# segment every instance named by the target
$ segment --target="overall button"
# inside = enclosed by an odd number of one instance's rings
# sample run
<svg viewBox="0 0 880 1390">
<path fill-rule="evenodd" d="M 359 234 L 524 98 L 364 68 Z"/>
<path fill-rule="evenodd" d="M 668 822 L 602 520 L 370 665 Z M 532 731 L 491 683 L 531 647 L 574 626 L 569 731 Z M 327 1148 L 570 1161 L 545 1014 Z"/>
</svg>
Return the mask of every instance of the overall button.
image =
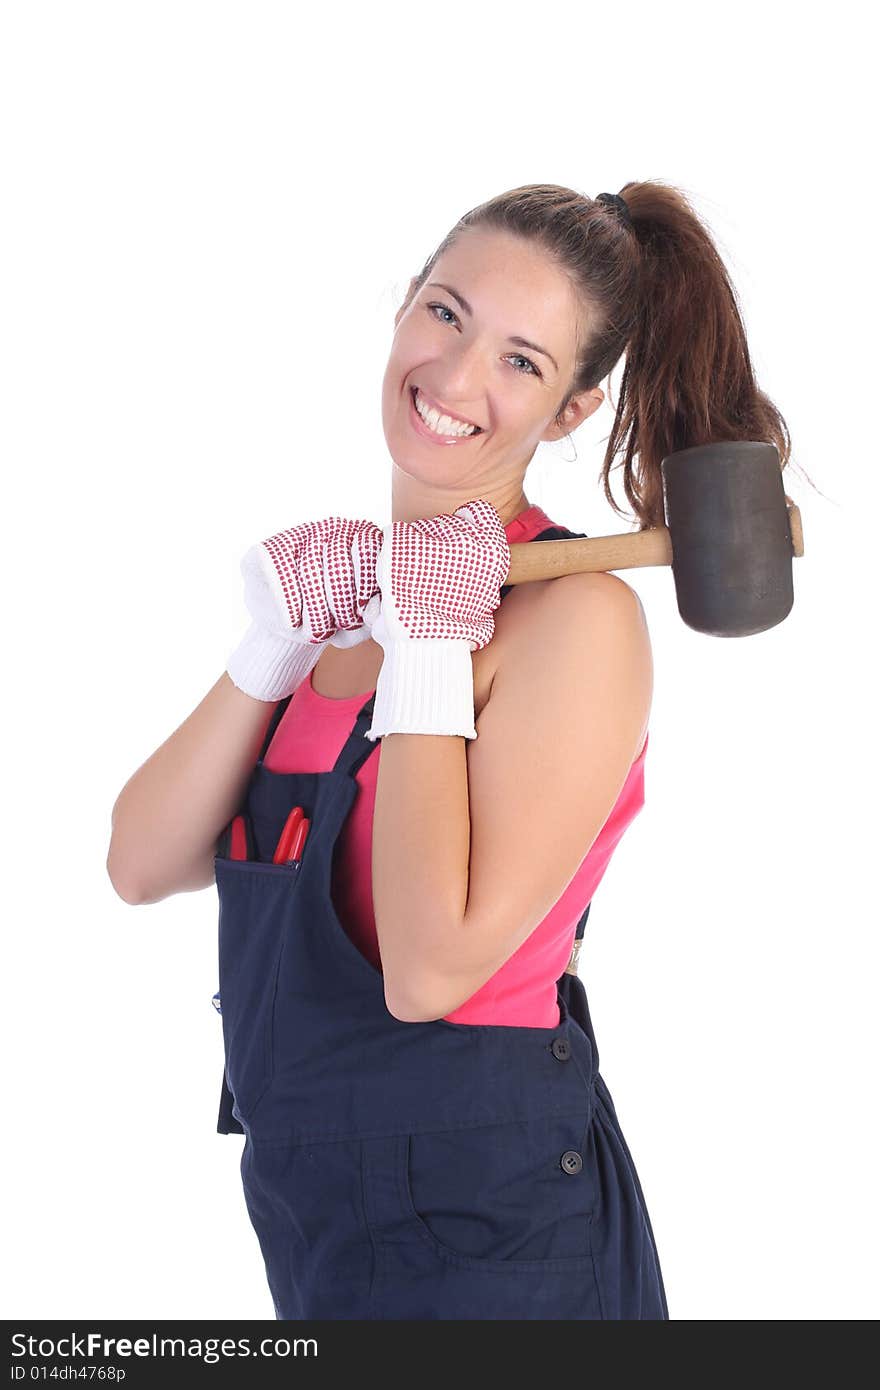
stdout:
<svg viewBox="0 0 880 1390">
<path fill-rule="evenodd" d="M 574 1174 L 580 1172 L 583 1166 L 583 1160 L 579 1152 L 570 1150 L 565 1152 L 560 1159 L 560 1165 L 564 1171 L 570 1174 Z"/>
<path fill-rule="evenodd" d="M 571 1045 L 567 1038 L 557 1038 L 552 1041 L 551 1050 L 552 1054 L 559 1060 L 568 1060 L 571 1054 Z"/>
</svg>

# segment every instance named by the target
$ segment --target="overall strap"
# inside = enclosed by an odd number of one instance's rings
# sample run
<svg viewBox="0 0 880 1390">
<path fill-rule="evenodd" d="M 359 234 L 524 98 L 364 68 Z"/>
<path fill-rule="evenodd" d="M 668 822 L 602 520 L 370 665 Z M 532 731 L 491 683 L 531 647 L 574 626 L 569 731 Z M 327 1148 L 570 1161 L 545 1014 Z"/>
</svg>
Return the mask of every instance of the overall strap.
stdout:
<svg viewBox="0 0 880 1390">
<path fill-rule="evenodd" d="M 561 540 L 581 538 L 587 538 L 586 533 L 576 533 L 563 527 L 551 526 L 532 537 L 530 543 L 553 540 Z M 502 601 L 508 593 L 515 586 L 511 585 L 504 585 L 500 590 Z"/>
<path fill-rule="evenodd" d="M 354 725 L 336 760 L 333 770 L 345 772 L 354 777 L 367 759 L 380 747 L 381 739 L 369 740 L 365 736 L 372 722 L 375 698 L 374 691 L 361 708 Z"/>
<path fill-rule="evenodd" d="M 292 698 L 292 693 L 276 704 L 265 734 L 261 750 L 259 754 L 259 761 L 263 760 L 276 730 Z"/>
<path fill-rule="evenodd" d="M 578 960 L 585 929 L 589 914 L 591 903 L 588 903 L 577 925 L 569 959 L 564 973 L 578 975 Z"/>
</svg>

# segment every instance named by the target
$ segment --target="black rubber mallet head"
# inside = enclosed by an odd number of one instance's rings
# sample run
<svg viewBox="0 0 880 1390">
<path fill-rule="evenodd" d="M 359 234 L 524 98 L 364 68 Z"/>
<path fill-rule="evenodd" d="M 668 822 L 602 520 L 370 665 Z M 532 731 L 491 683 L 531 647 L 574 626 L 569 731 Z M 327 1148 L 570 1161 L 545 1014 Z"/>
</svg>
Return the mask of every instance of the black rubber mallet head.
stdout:
<svg viewBox="0 0 880 1390">
<path fill-rule="evenodd" d="M 689 627 L 704 634 L 726 637 L 754 635 L 783 621 L 793 606 L 792 557 L 804 555 L 799 509 L 784 493 L 778 450 L 771 443 L 740 441 L 696 446 L 668 455 L 661 463 L 668 526 L 603 537 L 510 545 L 511 563 L 506 585 L 582 572 L 610 571 L 671 564 L 680 616 Z"/>
</svg>

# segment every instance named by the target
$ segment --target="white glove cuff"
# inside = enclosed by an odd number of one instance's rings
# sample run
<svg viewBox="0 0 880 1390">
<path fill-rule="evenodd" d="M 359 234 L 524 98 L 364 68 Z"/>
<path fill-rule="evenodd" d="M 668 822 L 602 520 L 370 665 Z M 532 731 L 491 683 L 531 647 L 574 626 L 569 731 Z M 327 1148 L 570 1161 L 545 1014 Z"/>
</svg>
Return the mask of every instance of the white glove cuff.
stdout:
<svg viewBox="0 0 880 1390">
<path fill-rule="evenodd" d="M 230 658 L 226 669 L 233 683 L 245 693 L 259 700 L 276 701 L 292 694 L 316 665 L 326 643 L 303 643 L 271 632 L 263 624 L 254 620 Z"/>
<path fill-rule="evenodd" d="M 382 641 L 384 656 L 377 683 L 372 724 L 365 737 L 373 741 L 386 734 L 395 733 L 443 734 L 475 738 L 473 667 L 469 641 L 458 639 L 406 639 Z"/>
</svg>

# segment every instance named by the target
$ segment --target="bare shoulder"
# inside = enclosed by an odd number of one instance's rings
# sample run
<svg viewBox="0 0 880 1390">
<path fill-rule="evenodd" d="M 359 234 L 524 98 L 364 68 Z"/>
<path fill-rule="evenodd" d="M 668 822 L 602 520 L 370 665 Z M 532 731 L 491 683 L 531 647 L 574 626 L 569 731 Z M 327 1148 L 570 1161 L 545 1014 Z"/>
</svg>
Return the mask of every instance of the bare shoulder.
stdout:
<svg viewBox="0 0 880 1390">
<path fill-rule="evenodd" d="M 609 572 L 598 572 L 565 576 L 555 582 L 551 588 L 547 601 L 558 605 L 561 612 L 569 613 L 573 607 L 581 606 L 586 624 L 603 619 L 619 631 L 622 640 L 626 640 L 639 633 L 645 643 L 650 644 L 647 620 L 637 591 L 617 575 Z"/>
<path fill-rule="evenodd" d="M 588 637 L 591 630 L 603 630 L 608 635 L 617 634 L 623 643 L 637 636 L 650 647 L 648 627 L 641 600 L 633 588 L 613 573 L 603 571 L 568 575 L 550 580 L 526 583 L 518 586 L 508 597 L 502 610 L 504 623 L 498 650 L 498 667 L 505 659 L 519 665 L 540 650 L 545 644 L 535 639 L 543 632 L 553 639 L 558 635 L 558 624 L 565 623 L 579 636 Z"/>
<path fill-rule="evenodd" d="M 637 719 L 634 759 L 641 750 L 647 729 L 653 688 L 653 666 L 649 631 L 640 598 L 633 588 L 613 573 L 602 572 L 576 574 L 517 586 L 503 604 L 504 624 L 498 626 L 500 636 L 491 695 L 500 695 L 502 688 L 513 715 L 520 704 L 523 710 L 539 691 L 546 695 L 550 686 L 559 688 L 559 700 L 546 703 L 545 708 L 559 714 L 560 701 L 587 707 L 614 681 L 627 690 L 626 708 L 618 711 L 627 731 Z M 625 739 L 630 736 L 623 728 L 620 735 Z M 532 705 L 532 718 L 538 713 Z"/>
</svg>

